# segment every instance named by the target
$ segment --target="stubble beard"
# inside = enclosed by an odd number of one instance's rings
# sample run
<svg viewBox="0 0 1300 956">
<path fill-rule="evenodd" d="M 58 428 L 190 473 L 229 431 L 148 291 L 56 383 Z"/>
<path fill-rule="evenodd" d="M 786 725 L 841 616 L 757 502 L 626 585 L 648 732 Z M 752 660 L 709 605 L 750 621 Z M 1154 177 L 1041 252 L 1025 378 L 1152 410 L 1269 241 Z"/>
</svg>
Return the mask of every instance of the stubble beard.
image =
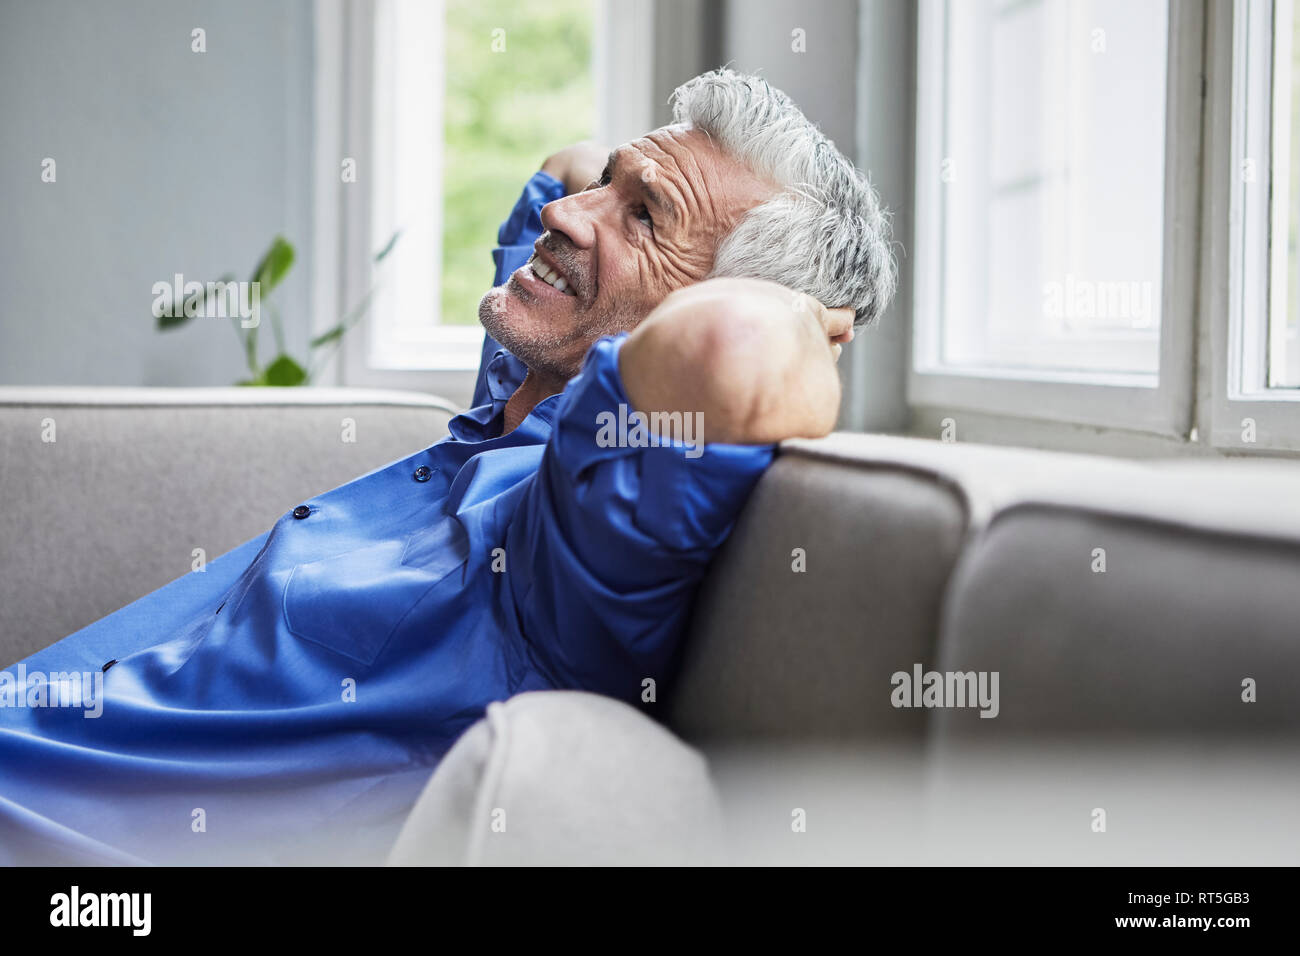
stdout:
<svg viewBox="0 0 1300 956">
<path fill-rule="evenodd" d="M 565 332 L 537 331 L 523 329 L 509 320 L 507 300 L 512 293 L 505 285 L 491 289 L 480 301 L 478 311 L 480 321 L 488 333 L 534 373 L 564 383 L 579 373 L 586 347 L 602 336 L 614 334 L 634 326 L 635 322 L 627 322 L 614 315 L 586 316 L 580 327 Z M 581 341 L 586 343 L 576 358 L 572 358 L 575 343 Z M 522 304 L 528 306 L 526 294 L 517 296 Z"/>
</svg>

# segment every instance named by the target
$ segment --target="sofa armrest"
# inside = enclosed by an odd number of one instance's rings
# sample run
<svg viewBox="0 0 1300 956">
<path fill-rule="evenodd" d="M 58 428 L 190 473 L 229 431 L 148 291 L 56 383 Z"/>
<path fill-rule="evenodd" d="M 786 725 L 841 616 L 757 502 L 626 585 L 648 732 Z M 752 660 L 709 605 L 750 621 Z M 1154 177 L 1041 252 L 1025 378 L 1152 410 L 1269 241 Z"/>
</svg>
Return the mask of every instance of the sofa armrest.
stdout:
<svg viewBox="0 0 1300 956">
<path fill-rule="evenodd" d="M 445 756 L 414 807 L 389 857 L 390 865 L 616 865 L 703 864 L 721 861 L 724 844 L 720 811 L 704 758 L 666 729 L 625 703 L 581 691 L 541 691 L 524 693 L 488 706 L 487 716 L 472 726 Z"/>
</svg>

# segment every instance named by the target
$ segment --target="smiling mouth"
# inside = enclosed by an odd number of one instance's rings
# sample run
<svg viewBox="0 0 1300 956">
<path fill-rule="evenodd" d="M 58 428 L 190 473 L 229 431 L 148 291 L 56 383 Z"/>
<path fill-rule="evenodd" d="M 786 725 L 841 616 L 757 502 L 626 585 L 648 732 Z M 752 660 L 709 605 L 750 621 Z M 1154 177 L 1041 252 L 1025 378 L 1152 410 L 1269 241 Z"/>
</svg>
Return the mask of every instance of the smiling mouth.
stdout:
<svg viewBox="0 0 1300 956">
<path fill-rule="evenodd" d="M 545 264 L 535 252 L 527 264 L 536 276 L 559 291 L 572 297 L 576 297 L 576 292 L 560 274 Z"/>
</svg>

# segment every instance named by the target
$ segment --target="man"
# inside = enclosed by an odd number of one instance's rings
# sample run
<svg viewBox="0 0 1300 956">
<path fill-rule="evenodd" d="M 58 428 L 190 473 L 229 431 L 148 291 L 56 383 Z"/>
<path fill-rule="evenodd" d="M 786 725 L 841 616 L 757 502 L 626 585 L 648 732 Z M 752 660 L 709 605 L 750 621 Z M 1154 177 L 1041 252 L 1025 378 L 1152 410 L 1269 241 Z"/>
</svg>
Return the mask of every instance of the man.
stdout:
<svg viewBox="0 0 1300 956">
<path fill-rule="evenodd" d="M 674 124 L 618 148 L 598 170 L 587 146 L 557 153 L 533 179 L 500 234 L 497 285 L 483 298 L 479 316 L 488 331 L 475 408 L 451 420 L 448 439 L 292 508 L 265 534 L 24 661 L 28 675 L 102 670 L 104 681 L 95 719 L 67 707 L 0 708 L 0 843 L 6 859 L 31 862 L 374 862 L 383 858 L 413 801 L 444 753 L 492 701 L 537 688 L 583 688 L 637 703 L 645 680 L 669 681 L 691 597 L 707 565 L 783 437 L 823 435 L 833 427 L 840 396 L 834 360 L 856 326 L 877 318 L 892 293 L 893 273 L 881 210 L 868 184 L 784 95 L 755 79 L 720 70 L 697 78 L 676 91 Z"/>
</svg>

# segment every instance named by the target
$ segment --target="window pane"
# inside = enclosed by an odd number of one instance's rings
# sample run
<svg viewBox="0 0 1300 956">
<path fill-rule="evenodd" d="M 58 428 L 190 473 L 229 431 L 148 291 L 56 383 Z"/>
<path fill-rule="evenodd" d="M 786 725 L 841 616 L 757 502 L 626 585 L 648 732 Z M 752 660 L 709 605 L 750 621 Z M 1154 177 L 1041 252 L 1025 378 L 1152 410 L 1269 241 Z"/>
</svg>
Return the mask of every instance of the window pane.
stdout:
<svg viewBox="0 0 1300 956">
<path fill-rule="evenodd" d="M 591 67 L 595 0 L 549 0 L 545 3 L 519 3 L 515 0 L 447 0 L 445 18 L 445 68 L 442 278 L 441 314 L 444 324 L 477 325 L 477 304 L 492 280 L 491 254 L 498 227 L 526 180 L 550 152 L 575 141 L 593 138 L 595 99 Z"/>
<path fill-rule="evenodd" d="M 1158 373 L 1164 203 L 1164 152 L 1168 7 L 1159 0 L 966 0 L 947 3 L 942 188 L 942 321 L 938 358 L 943 365 L 1051 377 L 1051 373 Z"/>
<path fill-rule="evenodd" d="M 1300 225 L 1300 133 L 1300 19 L 1294 16 L 1293 4 L 1284 0 L 1275 4 L 1275 19 L 1277 64 L 1273 77 L 1273 94 L 1280 108 L 1275 114 L 1278 124 L 1289 124 L 1289 128 L 1274 129 L 1274 136 L 1283 138 L 1287 149 L 1273 154 L 1284 159 L 1282 171 L 1273 175 L 1284 177 L 1286 201 L 1281 205 L 1283 221 L 1277 222 L 1276 241 L 1286 242 L 1285 275 L 1274 276 L 1273 289 L 1281 295 L 1285 307 L 1270 308 L 1268 385 L 1272 387 L 1300 388 L 1300 249 L 1297 242 Z"/>
</svg>

